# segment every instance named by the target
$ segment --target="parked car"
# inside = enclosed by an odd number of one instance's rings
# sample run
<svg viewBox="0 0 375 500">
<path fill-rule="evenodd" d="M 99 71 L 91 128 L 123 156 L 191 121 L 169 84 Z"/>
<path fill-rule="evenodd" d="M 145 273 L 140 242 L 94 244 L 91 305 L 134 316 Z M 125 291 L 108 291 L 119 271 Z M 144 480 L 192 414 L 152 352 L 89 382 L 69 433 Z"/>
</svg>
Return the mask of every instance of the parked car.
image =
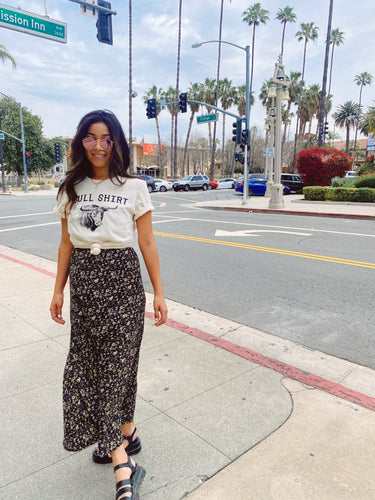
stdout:
<svg viewBox="0 0 375 500">
<path fill-rule="evenodd" d="M 248 185 L 249 191 L 248 190 L 249 195 L 260 195 L 264 196 L 265 193 L 267 188 L 267 179 L 261 178 L 257 179 L 249 179 Z M 243 181 L 239 182 L 236 188 L 236 191 L 239 192 L 243 193 Z M 287 186 L 283 186 L 283 194 L 286 195 L 290 194 L 290 190 Z"/>
<path fill-rule="evenodd" d="M 251 173 L 253 174 L 249 174 L 248 179 L 265 179 L 267 182 L 267 178 L 263 175 L 265 174 L 257 173 Z M 234 189 L 237 190 L 237 187 L 238 183 L 242 182 L 243 184 L 244 176 L 241 176 L 236 179 L 235 178 Z"/>
<path fill-rule="evenodd" d="M 345 175 L 345 178 L 349 178 L 358 177 L 358 173 L 355 171 L 347 171 Z"/>
<path fill-rule="evenodd" d="M 300 176 L 295 174 L 293 174 L 281 173 L 281 183 L 285 186 L 289 187 L 290 191 L 293 192 L 302 192 L 303 188 L 303 182 Z"/>
<path fill-rule="evenodd" d="M 231 178 L 225 178 L 218 180 L 218 185 L 217 189 L 225 189 L 229 188 L 230 189 L 234 188 L 235 179 Z"/>
<path fill-rule="evenodd" d="M 210 184 L 209 179 L 206 175 L 188 175 L 173 184 L 173 188 L 176 192 L 182 190 L 187 191 L 195 189 L 200 189 L 207 190 Z"/>
<path fill-rule="evenodd" d="M 218 187 L 218 183 L 215 181 L 209 181 L 209 185 L 208 189 L 210 190 L 219 188 Z"/>
<path fill-rule="evenodd" d="M 147 184 L 148 191 L 151 193 L 151 192 L 156 190 L 156 186 L 153 178 L 150 176 L 143 174 L 139 174 L 138 177 L 146 182 Z"/>
<path fill-rule="evenodd" d="M 166 181 L 162 179 L 158 179 L 156 178 L 154 179 L 155 185 L 155 189 L 156 191 L 165 192 L 168 190 L 171 190 L 173 187 L 173 183 L 170 181 Z"/>
</svg>

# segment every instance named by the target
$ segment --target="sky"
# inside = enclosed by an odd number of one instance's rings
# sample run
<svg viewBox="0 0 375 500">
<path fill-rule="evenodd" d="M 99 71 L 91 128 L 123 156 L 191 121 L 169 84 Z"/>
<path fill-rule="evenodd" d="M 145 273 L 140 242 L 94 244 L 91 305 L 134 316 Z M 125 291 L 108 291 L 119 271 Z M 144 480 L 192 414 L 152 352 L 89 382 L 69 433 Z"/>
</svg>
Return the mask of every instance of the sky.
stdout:
<svg viewBox="0 0 375 500">
<path fill-rule="evenodd" d="M 82 116 L 93 109 L 108 108 L 117 114 L 127 135 L 129 130 L 128 105 L 129 86 L 128 75 L 128 1 L 112 0 L 111 4 L 117 15 L 113 16 L 113 47 L 97 42 L 95 20 L 80 13 L 80 5 L 69 0 L 3 0 L 3 4 L 43 16 L 46 8 L 49 17 L 67 23 L 67 43 L 63 44 L 0 27 L 0 44 L 4 44 L 17 62 L 17 70 L 12 69 L 11 63 L 0 64 L 0 92 L 12 97 L 43 120 L 45 137 L 72 137 Z M 152 85 L 165 89 L 176 84 L 178 20 L 179 0 L 133 0 L 133 89 L 138 95 L 133 100 L 133 137 L 146 142 L 157 142 L 155 120 L 147 120 L 143 98 Z M 288 5 L 294 8 L 297 18 L 296 23 L 287 23 L 284 50 L 285 73 L 302 70 L 303 42 L 298 42 L 294 34 L 300 29 L 300 23 L 313 22 L 320 28 L 317 42 L 308 42 L 305 75 L 306 84 L 322 84 L 322 79 L 329 4 L 329 0 L 263 0 L 260 5 L 269 11 L 269 22 L 256 28 L 253 89 L 257 99 L 251 110 L 251 124 L 264 128 L 265 111 L 257 97 L 263 82 L 271 77 L 280 51 L 282 26 L 275 18 L 278 10 Z M 331 92 L 334 96 L 332 112 L 347 100 L 359 101 L 359 87 L 354 81 L 355 75 L 367 71 L 375 76 L 374 41 L 375 9 L 373 0 L 334 0 L 332 27 L 344 31 L 345 43 L 335 48 L 334 67 Z M 208 77 L 216 79 L 218 43 L 211 43 L 195 49 L 191 47 L 193 43 L 218 39 L 221 0 L 183 0 L 180 75 L 180 91 L 186 91 L 191 83 L 202 82 Z M 222 39 L 241 46 L 251 45 L 252 28 L 242 21 L 243 12 L 254 3 L 247 0 L 224 0 Z M 245 51 L 223 44 L 222 51 L 220 77 L 230 79 L 235 86 L 245 85 Z M 166 110 L 159 114 L 162 139 L 168 140 L 170 133 L 170 113 Z M 375 82 L 363 89 L 362 103 L 365 107 L 375 105 Z M 190 112 L 178 117 L 178 136 L 182 141 L 187 129 Z M 208 126 L 194 123 L 193 134 L 206 135 Z M 345 139 L 345 131 L 335 129 L 341 138 Z M 229 125 L 227 132 L 229 139 L 232 130 Z M 330 130 L 334 121 L 329 118 Z"/>
</svg>

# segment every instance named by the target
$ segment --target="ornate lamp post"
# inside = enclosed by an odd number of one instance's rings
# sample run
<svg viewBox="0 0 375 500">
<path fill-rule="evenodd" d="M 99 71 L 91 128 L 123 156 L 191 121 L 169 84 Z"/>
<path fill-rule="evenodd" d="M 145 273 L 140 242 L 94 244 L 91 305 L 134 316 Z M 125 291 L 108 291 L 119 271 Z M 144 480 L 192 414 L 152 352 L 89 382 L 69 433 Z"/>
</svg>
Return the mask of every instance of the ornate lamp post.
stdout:
<svg viewBox="0 0 375 500">
<path fill-rule="evenodd" d="M 271 187 L 273 184 L 274 161 L 274 157 L 275 127 L 275 119 L 276 115 L 275 106 L 275 100 L 273 97 L 271 106 L 269 109 L 267 117 L 265 123 L 265 129 L 269 134 L 269 145 L 266 149 L 266 165 L 265 172 L 268 180 L 267 183 L 267 187 L 265 197 L 270 198 L 271 196 Z M 270 93 L 272 94 L 272 91 L 270 91 L 268 97 L 270 97 Z M 276 96 L 275 89 L 274 91 Z"/>
<path fill-rule="evenodd" d="M 286 80 L 284 66 L 282 63 L 282 58 L 280 54 L 277 64 L 276 62 L 273 76 L 271 80 L 273 87 L 271 86 L 270 90 L 275 91 L 276 95 L 273 94 L 269 97 L 276 97 L 276 112 L 275 135 L 275 147 L 274 178 L 274 182 L 271 187 L 271 197 L 269 203 L 269 208 L 274 209 L 280 209 L 284 208 L 283 191 L 283 187 L 281 183 L 281 145 L 282 147 L 281 138 L 281 128 L 282 124 L 281 109 L 281 100 L 289 100 L 288 88 L 289 84 Z"/>
</svg>

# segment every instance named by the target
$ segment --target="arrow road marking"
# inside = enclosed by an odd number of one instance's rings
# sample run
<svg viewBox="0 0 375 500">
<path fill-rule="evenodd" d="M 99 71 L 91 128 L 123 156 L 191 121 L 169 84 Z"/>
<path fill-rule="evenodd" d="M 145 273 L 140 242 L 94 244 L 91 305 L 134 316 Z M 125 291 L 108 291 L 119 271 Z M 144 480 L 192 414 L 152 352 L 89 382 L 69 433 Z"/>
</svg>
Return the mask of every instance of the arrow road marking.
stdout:
<svg viewBox="0 0 375 500">
<path fill-rule="evenodd" d="M 272 230 L 267 230 L 256 229 L 252 230 L 229 231 L 221 230 L 216 230 L 215 235 L 216 236 L 260 236 L 257 234 L 253 234 L 256 233 L 278 233 L 295 235 L 304 236 L 311 236 L 311 234 L 309 233 L 305 233 L 288 231 Z"/>
</svg>

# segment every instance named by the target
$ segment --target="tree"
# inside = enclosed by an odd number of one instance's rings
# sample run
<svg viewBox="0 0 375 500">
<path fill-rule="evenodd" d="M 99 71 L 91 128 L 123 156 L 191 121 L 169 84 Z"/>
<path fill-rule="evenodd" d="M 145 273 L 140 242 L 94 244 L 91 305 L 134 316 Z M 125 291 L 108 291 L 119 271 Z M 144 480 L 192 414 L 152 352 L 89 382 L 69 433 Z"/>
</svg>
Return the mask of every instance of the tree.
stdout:
<svg viewBox="0 0 375 500">
<path fill-rule="evenodd" d="M 193 103 L 189 103 L 189 105 L 191 112 L 185 144 L 184 152 L 183 157 L 181 177 L 185 175 L 185 166 L 190 135 L 195 113 L 199 111 L 199 104 Z M 203 102 L 203 95 L 204 89 L 202 83 L 191 83 L 190 87 L 187 92 L 188 100 L 191 100 Z"/>
<path fill-rule="evenodd" d="M 157 102 L 155 123 L 157 131 L 158 143 L 158 151 L 157 164 L 160 169 L 161 174 L 162 178 L 164 173 L 163 170 L 163 158 L 162 154 L 161 143 L 159 123 L 158 116 L 160 113 L 160 101 L 164 94 L 162 89 L 157 87 L 156 85 L 153 85 L 145 94 L 143 98 L 145 104 L 147 104 L 147 101 L 152 98 L 156 98 L 156 104 Z"/>
<path fill-rule="evenodd" d="M 174 163 L 174 128 L 175 118 L 177 114 L 177 106 L 171 105 L 167 107 L 171 115 L 171 129 L 170 152 L 170 161 L 172 178 L 175 178 L 176 173 L 173 167 Z M 175 102 L 175 88 L 170 86 L 167 90 L 162 93 L 162 97 L 166 99 L 167 102 Z M 177 163 L 177 157 L 176 160 Z"/>
<path fill-rule="evenodd" d="M 360 120 L 359 129 L 360 127 L 360 132 L 365 135 L 368 136 L 369 133 L 373 133 L 375 136 L 375 106 L 371 107 L 369 107 L 367 112 L 365 114 L 361 116 Z"/>
<path fill-rule="evenodd" d="M 204 82 L 203 93 L 203 102 L 207 104 L 206 108 L 208 113 L 209 113 L 213 110 L 209 105 L 215 106 L 216 98 L 216 80 L 211 78 L 207 77 Z M 211 122 L 208 122 L 209 140 L 209 146 L 212 152 L 212 144 L 213 142 L 211 128 Z"/>
<path fill-rule="evenodd" d="M 331 90 L 332 72 L 333 66 L 334 50 L 337 45 L 337 47 L 344 43 L 344 32 L 343 32 L 339 30 L 341 29 L 337 28 L 332 30 L 331 35 L 331 40 L 330 40 L 332 47 L 331 52 L 330 65 L 329 82 L 328 91 L 327 95 L 330 96 Z M 326 111 L 326 115 L 327 117 L 327 113 Z"/>
<path fill-rule="evenodd" d="M 305 115 L 309 124 L 309 128 L 308 133 L 309 135 L 308 144 L 310 144 L 310 140 L 312 123 L 313 118 L 317 116 L 318 113 L 321 94 L 320 86 L 317 84 L 313 84 L 307 89 L 303 92 L 302 101 L 302 105 L 305 109 Z"/>
<path fill-rule="evenodd" d="M 299 99 L 300 82 L 301 72 L 295 72 L 291 71 L 289 76 L 286 77 L 289 84 L 288 90 L 289 94 L 289 100 L 287 106 L 285 117 L 284 125 L 284 129 L 282 141 L 282 150 L 286 141 L 287 129 L 290 125 L 291 121 L 290 119 L 292 114 L 290 110 L 292 104 L 297 104 Z"/>
<path fill-rule="evenodd" d="M 287 22 L 295 22 L 297 17 L 292 7 L 287 6 L 283 9 L 279 9 L 275 18 L 275 19 L 280 20 L 283 25 L 282 37 L 281 46 L 281 57 L 283 57 L 284 42 L 285 32 Z"/>
<path fill-rule="evenodd" d="M 238 114 L 241 116 L 245 116 L 246 114 L 246 85 L 238 86 L 235 90 L 235 106 L 236 104 L 238 110 Z M 250 105 L 254 105 L 254 98 L 253 91 L 250 95 Z"/>
<path fill-rule="evenodd" d="M 177 102 L 179 99 L 179 84 L 180 64 L 181 42 L 181 35 L 182 13 L 182 0 L 179 0 L 179 13 L 178 36 L 177 61 L 176 81 L 175 96 Z M 178 138 L 177 135 L 178 113 L 179 109 L 177 104 L 175 107 L 175 121 L 174 126 L 175 124 L 174 137 L 174 144 L 172 144 L 173 152 L 173 159 L 171 163 L 171 168 L 172 178 L 175 178 L 177 170 L 177 142 Z"/>
<path fill-rule="evenodd" d="M 338 150 L 331 148 L 321 148 L 315 147 L 302 150 L 296 156 L 296 165 L 298 173 L 302 176 L 305 186 L 326 186 L 331 184 L 331 179 L 337 176 L 340 177 L 344 177 L 346 171 L 351 169 L 352 162 L 348 155 Z"/>
<path fill-rule="evenodd" d="M 227 110 L 235 104 L 236 92 L 236 88 L 232 86 L 232 81 L 225 78 L 219 82 L 219 95 L 222 109 Z M 225 121 L 227 115 L 223 114 L 222 139 L 222 174 L 224 174 L 224 170 L 225 140 Z"/>
<path fill-rule="evenodd" d="M 251 96 L 252 90 L 253 77 L 254 65 L 254 59 L 255 37 L 255 28 L 261 23 L 265 25 L 269 18 L 269 11 L 262 8 L 261 4 L 258 2 L 250 6 L 247 10 L 243 12 L 242 17 L 243 15 L 242 21 L 253 27 L 252 39 L 251 60 L 250 85 L 249 91 Z M 248 123 L 247 125 L 249 128 L 250 126 Z"/>
<path fill-rule="evenodd" d="M 335 124 L 340 128 L 346 128 L 346 146 L 345 151 L 348 155 L 349 150 L 350 128 L 354 128 L 357 124 L 360 116 L 360 112 L 359 105 L 351 101 L 347 101 L 342 105 L 338 106 L 337 111 L 335 115 Z"/>
<path fill-rule="evenodd" d="M 10 61 L 11 62 L 14 69 L 16 69 L 16 64 L 15 60 L 8 51 L 6 47 L 4 45 L 0 44 L 0 61 L 1 59 L 4 64 L 6 61 Z"/>
<path fill-rule="evenodd" d="M 298 107 L 297 114 L 295 139 L 294 154 L 295 155 L 297 147 L 298 132 L 299 122 L 300 109 L 302 96 L 302 92 L 304 85 L 304 81 L 306 58 L 306 54 L 307 44 L 309 40 L 316 41 L 318 37 L 318 32 L 319 28 L 315 26 L 313 22 L 309 23 L 301 23 L 300 30 L 296 32 L 295 36 L 296 36 L 298 41 L 304 41 L 304 46 L 303 59 L 301 79 L 300 86 Z"/>
<path fill-rule="evenodd" d="M 366 72 L 363 72 L 358 75 L 356 75 L 354 80 L 356 84 L 360 86 L 359 101 L 359 111 L 361 115 L 362 90 L 363 91 L 363 86 L 371 85 L 373 78 L 373 77 L 370 73 Z M 355 138 L 354 147 L 356 153 L 357 136 L 358 126 L 358 122 L 356 123 L 355 132 Z"/>
</svg>

